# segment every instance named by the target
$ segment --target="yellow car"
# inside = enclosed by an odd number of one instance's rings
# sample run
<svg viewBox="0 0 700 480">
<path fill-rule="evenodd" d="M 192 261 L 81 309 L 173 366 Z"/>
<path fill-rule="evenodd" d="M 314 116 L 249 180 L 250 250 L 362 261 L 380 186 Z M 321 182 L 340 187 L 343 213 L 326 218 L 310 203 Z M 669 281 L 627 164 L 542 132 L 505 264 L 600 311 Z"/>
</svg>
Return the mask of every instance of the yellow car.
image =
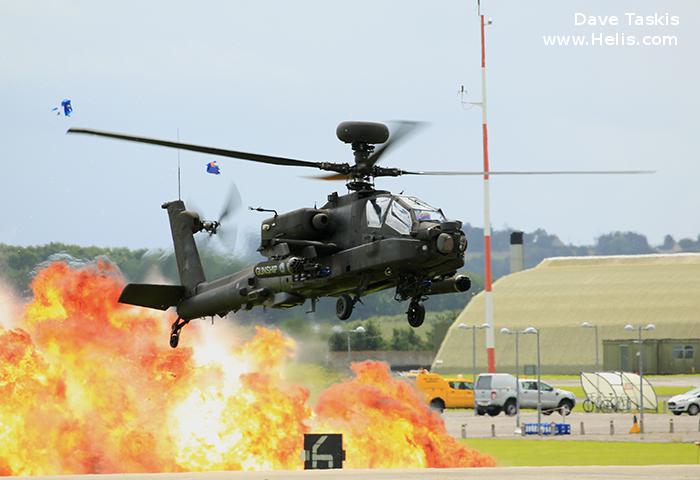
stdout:
<svg viewBox="0 0 700 480">
<path fill-rule="evenodd" d="M 441 412 L 446 408 L 474 408 L 474 397 L 473 382 L 471 378 L 466 378 L 462 376 L 443 376 L 433 373 L 423 372 L 416 375 L 416 386 L 423 395 L 432 409 Z"/>
</svg>

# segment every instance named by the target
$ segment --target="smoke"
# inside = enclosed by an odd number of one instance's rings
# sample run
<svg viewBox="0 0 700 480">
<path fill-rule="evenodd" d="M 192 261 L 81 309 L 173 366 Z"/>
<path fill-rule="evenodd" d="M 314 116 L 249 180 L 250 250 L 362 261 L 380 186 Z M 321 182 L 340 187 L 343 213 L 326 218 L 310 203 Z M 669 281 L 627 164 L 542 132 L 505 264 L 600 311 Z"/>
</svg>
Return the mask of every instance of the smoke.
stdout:
<svg viewBox="0 0 700 480">
<path fill-rule="evenodd" d="M 9 329 L 15 328 L 20 317 L 21 308 L 21 303 L 17 295 L 9 285 L 0 277 L 0 328 Z"/>
</svg>

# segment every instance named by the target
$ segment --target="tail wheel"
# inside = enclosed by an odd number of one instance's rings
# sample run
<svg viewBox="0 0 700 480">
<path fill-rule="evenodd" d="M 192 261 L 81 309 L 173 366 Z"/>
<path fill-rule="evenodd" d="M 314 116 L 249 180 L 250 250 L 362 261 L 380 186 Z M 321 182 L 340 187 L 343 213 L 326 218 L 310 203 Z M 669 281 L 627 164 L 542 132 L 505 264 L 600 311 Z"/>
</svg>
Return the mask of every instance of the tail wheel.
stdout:
<svg viewBox="0 0 700 480">
<path fill-rule="evenodd" d="M 412 300 L 409 306 L 407 313 L 407 319 L 410 326 L 414 328 L 420 327 L 423 323 L 425 318 L 425 307 L 418 301 Z"/>
<path fill-rule="evenodd" d="M 171 331 L 169 343 L 172 348 L 176 348 L 179 343 L 179 338 L 182 328 L 189 323 L 190 319 L 183 319 L 178 317 L 171 327 Z"/>
<path fill-rule="evenodd" d="M 352 314 L 354 306 L 353 298 L 346 294 L 342 294 L 344 295 L 339 296 L 336 303 L 336 312 L 337 318 L 344 321 L 350 318 Z"/>
</svg>

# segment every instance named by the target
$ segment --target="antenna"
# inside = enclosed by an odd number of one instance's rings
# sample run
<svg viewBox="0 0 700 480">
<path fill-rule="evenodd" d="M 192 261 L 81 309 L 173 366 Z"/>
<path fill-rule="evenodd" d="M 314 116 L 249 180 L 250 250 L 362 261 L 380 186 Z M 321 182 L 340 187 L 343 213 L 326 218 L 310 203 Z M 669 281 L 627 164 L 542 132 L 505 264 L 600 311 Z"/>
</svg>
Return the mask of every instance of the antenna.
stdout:
<svg viewBox="0 0 700 480">
<path fill-rule="evenodd" d="M 180 150 L 178 147 L 177 152 L 177 171 L 178 193 L 178 200 L 181 200 L 181 178 L 180 157 Z M 179 126 L 177 129 L 177 138 L 178 144 L 180 140 L 179 133 Z"/>
</svg>

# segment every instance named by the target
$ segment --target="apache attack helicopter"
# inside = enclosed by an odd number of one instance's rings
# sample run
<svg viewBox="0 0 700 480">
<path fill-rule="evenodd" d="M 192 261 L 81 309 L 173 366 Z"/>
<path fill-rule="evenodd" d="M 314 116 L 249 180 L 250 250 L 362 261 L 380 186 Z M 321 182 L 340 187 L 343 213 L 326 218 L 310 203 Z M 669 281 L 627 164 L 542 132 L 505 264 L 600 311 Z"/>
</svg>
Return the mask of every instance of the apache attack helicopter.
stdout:
<svg viewBox="0 0 700 480">
<path fill-rule="evenodd" d="M 424 301 L 433 295 L 464 292 L 471 288 L 470 278 L 456 273 L 463 265 L 468 243 L 459 220 L 449 220 L 442 211 L 415 197 L 374 189 L 374 178 L 410 175 L 484 175 L 481 171 L 444 172 L 436 171 L 409 171 L 376 165 L 380 159 L 420 124 L 400 121 L 392 136 L 386 124 L 370 122 L 341 122 L 335 131 L 339 140 L 352 146 L 354 163 L 316 162 L 250 153 L 89 129 L 71 128 L 67 133 L 86 134 L 157 145 L 275 165 L 317 168 L 332 173 L 318 178 L 325 180 L 346 180 L 348 194 L 331 193 L 322 208 L 303 208 L 280 214 L 273 210 L 257 209 L 275 214 L 261 223 L 261 242 L 258 251 L 267 259 L 243 270 L 215 280 L 206 280 L 194 237 L 199 232 L 216 235 L 222 222 L 202 219 L 198 213 L 188 210 L 182 200 L 166 202 L 162 206 L 168 213 L 181 285 L 129 284 L 122 291 L 119 302 L 162 310 L 175 306 L 179 318 L 171 325 L 170 346 L 177 347 L 181 330 L 191 320 L 262 306 L 274 308 L 290 308 L 310 301 L 313 312 L 320 297 L 336 297 L 336 315 L 341 320 L 347 320 L 362 296 L 394 287 L 396 301 L 408 301 L 407 318 L 410 327 L 421 327 L 425 317 Z M 490 175 L 582 173 L 643 173 L 630 171 L 620 172 L 489 172 Z"/>
</svg>

